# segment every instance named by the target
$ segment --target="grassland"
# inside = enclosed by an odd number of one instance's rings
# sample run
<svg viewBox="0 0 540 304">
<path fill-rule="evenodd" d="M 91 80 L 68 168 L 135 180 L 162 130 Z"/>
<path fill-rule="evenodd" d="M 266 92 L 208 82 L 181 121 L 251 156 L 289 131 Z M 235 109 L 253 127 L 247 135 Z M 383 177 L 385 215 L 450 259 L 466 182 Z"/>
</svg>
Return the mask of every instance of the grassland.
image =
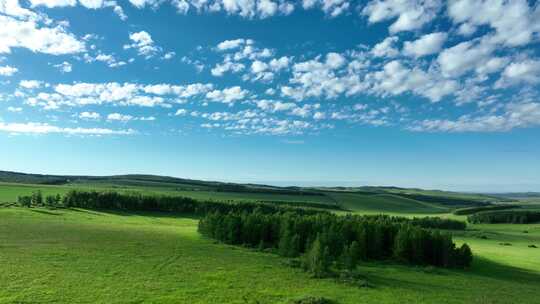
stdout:
<svg viewBox="0 0 540 304">
<path fill-rule="evenodd" d="M 540 225 L 528 225 L 478 226 L 458 237 L 458 241 L 468 241 L 477 255 L 473 267 L 467 271 L 418 268 L 399 265 L 367 263 L 359 267 L 373 287 L 360 288 L 338 283 L 331 279 L 312 279 L 305 273 L 285 266 L 282 259 L 274 255 L 215 243 L 200 237 L 196 231 L 197 219 L 175 217 L 158 213 L 136 214 L 108 213 L 84 210 L 60 210 L 9 208 L 0 208 L 0 259 L 2 267 L 0 278 L 4 285 L 0 290 L 0 303 L 50 302 L 89 303 L 258 303 L 286 303 L 292 299 L 309 295 L 324 296 L 342 303 L 540 303 L 537 287 L 540 283 L 540 249 L 527 248 L 527 244 L 540 243 Z M 500 246 L 499 242 L 510 242 L 513 246 Z M 487 235 L 488 239 L 478 239 L 479 234 Z"/>
<path fill-rule="evenodd" d="M 366 303 L 475 303 L 482 304 L 515 303 L 540 303 L 540 248 L 529 248 L 533 244 L 540 247 L 540 224 L 520 225 L 470 225 L 466 231 L 453 232 L 456 241 L 470 244 L 476 256 L 470 270 L 453 270 L 406 266 L 387 263 L 363 263 L 359 269 L 372 287 L 361 288 L 337 282 L 333 279 L 312 279 L 303 271 L 285 266 L 284 259 L 273 254 L 220 244 L 200 236 L 197 232 L 197 219 L 158 213 L 142 213 L 102 212 L 79 209 L 58 209 L 7 207 L 0 207 L 0 303 L 272 303 L 288 303 L 292 300 L 307 296 L 324 296 L 341 304 Z M 0 183 L 0 202 L 14 201 L 18 195 L 29 194 L 37 188 L 48 194 L 63 193 L 72 189 L 101 189 L 182 195 L 200 199 L 233 200 L 286 200 L 338 203 L 356 213 L 383 213 L 407 216 L 440 216 L 464 220 L 465 216 L 455 216 L 447 206 L 421 202 L 386 193 L 373 195 L 357 193 L 329 191 L 322 195 L 299 195 L 254 193 L 216 192 L 209 188 L 190 191 L 173 187 L 131 186 L 102 183 L 94 184 L 75 183 L 66 185 L 29 185 Z M 530 203 L 527 208 L 537 208 L 536 204 Z"/>
</svg>

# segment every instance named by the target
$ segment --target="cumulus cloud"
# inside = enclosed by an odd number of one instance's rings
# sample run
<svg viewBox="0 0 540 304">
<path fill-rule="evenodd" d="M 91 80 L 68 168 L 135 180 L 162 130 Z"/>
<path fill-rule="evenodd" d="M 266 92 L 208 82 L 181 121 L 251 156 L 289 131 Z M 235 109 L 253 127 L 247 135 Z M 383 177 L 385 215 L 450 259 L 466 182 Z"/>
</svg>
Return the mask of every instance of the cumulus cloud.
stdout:
<svg viewBox="0 0 540 304">
<path fill-rule="evenodd" d="M 95 112 L 81 112 L 83 113 L 79 113 L 78 117 L 81 119 L 88 120 L 98 120 L 102 117 L 101 116 L 99 113 Z"/>
<path fill-rule="evenodd" d="M 8 65 L 4 66 L 0 66 L 0 76 L 11 76 L 18 72 L 18 69 L 14 67 L 12 67 Z"/>
<path fill-rule="evenodd" d="M 289 15 L 294 9 L 294 5 L 286 1 L 260 0 L 216 0 L 212 2 L 193 0 L 179 0 L 175 1 L 178 11 L 185 14 L 192 6 L 198 11 L 216 12 L 221 11 L 231 15 L 238 15 L 247 18 L 257 18 L 262 19 L 277 15 Z"/>
<path fill-rule="evenodd" d="M 501 78 L 497 82 L 495 87 L 502 88 L 509 86 L 522 83 L 535 84 L 540 83 L 540 60 L 527 59 L 519 62 L 514 62 L 510 64 L 506 67 L 502 73 Z"/>
<path fill-rule="evenodd" d="M 418 95 L 423 96 L 434 102 L 440 101 L 443 97 L 453 93 L 459 88 L 459 84 L 455 81 L 446 79 L 441 77 L 435 73 L 423 71 L 422 69 L 415 67 L 412 68 L 406 67 L 401 61 L 395 60 L 384 65 L 383 70 L 372 73 L 368 76 L 373 82 L 372 90 L 377 93 L 383 95 L 399 95 L 408 92 L 413 92 Z"/>
<path fill-rule="evenodd" d="M 291 59 L 292 58 L 284 56 L 279 58 L 274 58 L 267 63 L 260 60 L 256 60 L 252 62 L 250 69 L 251 77 L 250 77 L 253 82 L 258 80 L 265 81 L 272 81 L 274 78 L 276 73 L 280 72 L 282 70 L 288 69 Z"/>
<path fill-rule="evenodd" d="M 439 32 L 435 33 L 427 34 L 414 41 L 410 42 L 405 42 L 403 50 L 404 54 L 408 56 L 416 57 L 416 58 L 432 54 L 435 54 L 439 52 L 447 38 L 447 34 L 443 32 Z"/>
<path fill-rule="evenodd" d="M 515 128 L 520 128 L 540 125 L 540 103 L 532 102 L 526 102 L 524 103 L 511 103 L 506 106 L 503 113 L 499 114 L 488 115 L 473 117 L 469 115 L 462 116 L 456 120 L 447 120 L 429 119 L 418 122 L 417 125 L 412 126 L 408 129 L 415 131 L 444 132 L 497 132 L 508 131 Z"/>
<path fill-rule="evenodd" d="M 82 6 L 89 9 L 93 9 L 112 8 L 114 13 L 122 20 L 128 19 L 124 12 L 122 7 L 118 5 L 116 1 L 108 0 L 78 0 L 78 3 Z M 30 0 L 31 6 L 33 7 L 40 6 L 44 6 L 48 8 L 63 7 L 72 7 L 77 5 L 77 0 Z"/>
<path fill-rule="evenodd" d="M 206 94 L 206 98 L 214 102 L 229 103 L 245 99 L 248 96 L 249 92 L 243 89 L 239 86 L 235 86 L 221 90 L 215 90 L 211 91 Z"/>
<path fill-rule="evenodd" d="M 399 50 L 395 47 L 395 43 L 397 43 L 399 39 L 398 37 L 394 36 L 390 37 L 387 37 L 381 42 L 377 44 L 372 48 L 371 53 L 376 57 L 394 57 L 399 54 Z"/>
<path fill-rule="evenodd" d="M 395 33 L 403 31 L 410 31 L 422 28 L 427 23 L 433 20 L 442 7 L 442 2 L 439 0 L 371 0 L 362 10 L 362 14 L 368 17 L 368 21 L 371 23 L 376 23 L 396 19 L 389 28 L 391 33 Z"/>
<path fill-rule="evenodd" d="M 341 94 L 353 95 L 366 88 L 359 76 L 354 70 L 346 71 L 344 75 L 340 74 L 344 72 L 339 69 L 345 67 L 346 59 L 342 54 L 334 53 L 328 53 L 324 59 L 319 56 L 314 59 L 302 62 L 295 63 L 292 67 L 292 76 L 289 80 L 290 86 L 283 86 L 280 88 L 282 96 L 292 98 L 296 100 L 303 100 L 310 97 L 318 97 L 335 98 Z"/>
<path fill-rule="evenodd" d="M 444 50 L 440 53 L 437 60 L 441 68 L 441 71 L 446 75 L 456 77 L 460 76 L 466 72 L 474 69 L 478 66 L 483 65 L 491 56 L 494 50 L 494 45 L 486 42 L 486 40 L 475 40 L 473 41 L 466 41 Z"/>
<path fill-rule="evenodd" d="M 72 72 L 72 64 L 66 61 L 63 62 L 59 64 L 54 65 L 54 67 L 61 71 L 63 73 L 68 73 Z"/>
<path fill-rule="evenodd" d="M 324 13 L 331 17 L 336 17 L 346 12 L 351 6 L 350 1 L 344 0 L 302 0 L 302 5 L 304 9 L 311 9 L 315 7 L 319 7 Z"/>
<path fill-rule="evenodd" d="M 178 109 L 175 113 L 174 115 L 177 116 L 184 116 L 188 114 L 186 113 L 188 113 L 186 109 Z"/>
<path fill-rule="evenodd" d="M 45 84 L 44 83 L 43 81 L 33 80 L 22 80 L 19 82 L 19 86 L 26 89 L 36 89 L 41 87 Z"/>
<path fill-rule="evenodd" d="M 529 6 L 528 0 L 497 1 L 481 0 L 476 1 L 462 0 L 449 1 L 448 8 L 448 14 L 456 24 L 461 24 L 460 31 L 469 34 L 475 31 L 477 27 L 487 25 L 496 31 L 493 37 L 494 41 L 508 46 L 520 46 L 530 43 L 538 34 L 540 30 L 540 9 Z M 461 26 L 466 26 L 462 30 Z"/>
<path fill-rule="evenodd" d="M 126 115 L 118 113 L 112 113 L 107 115 L 107 120 L 112 121 L 117 121 L 126 122 L 131 120 L 135 118 L 131 115 Z"/>
<path fill-rule="evenodd" d="M 226 73 L 229 72 L 236 73 L 240 72 L 245 69 L 245 65 L 244 64 L 231 61 L 224 61 L 226 62 L 216 64 L 214 68 L 211 69 L 211 74 L 214 76 L 218 77 L 222 76 Z"/>
<path fill-rule="evenodd" d="M 7 16 L 0 15 L 0 53 L 10 53 L 12 48 L 25 48 L 31 50 L 29 51 L 55 55 L 60 55 L 80 53 L 86 50 L 84 41 L 79 40 L 76 36 L 68 32 L 65 27 L 58 25 L 53 27 L 41 26 L 34 20 L 21 20 Z"/>
<path fill-rule="evenodd" d="M 155 44 L 149 33 L 145 31 L 139 31 L 141 32 L 130 33 L 129 38 L 133 43 L 124 45 L 124 49 L 129 49 L 133 48 L 137 50 L 137 52 L 140 56 L 144 56 L 147 60 L 160 52 L 161 52 L 161 48 L 155 45 Z"/>
</svg>

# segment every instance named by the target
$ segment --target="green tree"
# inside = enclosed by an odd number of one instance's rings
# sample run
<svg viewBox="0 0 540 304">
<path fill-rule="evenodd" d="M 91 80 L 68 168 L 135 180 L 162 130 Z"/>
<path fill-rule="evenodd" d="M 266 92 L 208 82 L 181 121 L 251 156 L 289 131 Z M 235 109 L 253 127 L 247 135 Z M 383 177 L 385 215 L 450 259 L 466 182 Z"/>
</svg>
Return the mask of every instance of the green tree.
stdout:
<svg viewBox="0 0 540 304">
<path fill-rule="evenodd" d="M 39 190 L 32 192 L 32 204 L 38 206 L 42 206 L 43 204 L 43 198 L 42 194 L 40 190 Z"/>
<path fill-rule="evenodd" d="M 456 262 L 457 266 L 467 268 L 465 267 L 469 267 L 472 261 L 473 257 L 472 252 L 469 246 L 465 243 L 461 246 L 461 247 L 457 249 L 457 253 Z"/>
<path fill-rule="evenodd" d="M 51 207 L 55 206 L 55 197 L 51 195 L 47 195 L 45 198 L 45 205 Z"/>
<path fill-rule="evenodd" d="M 21 206 L 29 208 L 31 207 L 32 199 L 30 196 L 18 196 L 18 202 Z"/>
<path fill-rule="evenodd" d="M 317 236 L 310 249 L 306 254 L 304 258 L 304 266 L 313 276 L 317 278 L 321 278 L 327 276 L 328 274 L 331 260 L 328 246 L 323 246 L 319 236 Z"/>
</svg>

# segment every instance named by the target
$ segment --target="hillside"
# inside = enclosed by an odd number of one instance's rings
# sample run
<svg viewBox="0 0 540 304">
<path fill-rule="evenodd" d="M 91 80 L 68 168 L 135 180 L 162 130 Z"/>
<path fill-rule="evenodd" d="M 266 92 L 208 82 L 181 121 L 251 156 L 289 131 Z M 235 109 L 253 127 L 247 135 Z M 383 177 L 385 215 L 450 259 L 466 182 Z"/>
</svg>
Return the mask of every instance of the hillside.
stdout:
<svg viewBox="0 0 540 304">
<path fill-rule="evenodd" d="M 471 206 L 479 206 L 510 199 L 492 196 L 432 190 L 412 189 L 393 187 L 282 187 L 266 185 L 229 183 L 162 176 L 137 174 L 106 176 L 52 175 L 31 174 L 5 171 L 0 171 L 0 183 L 3 190 L 0 196 L 0 200 L 7 201 L 15 201 L 19 194 L 29 194 L 36 189 L 40 189 L 46 194 L 64 193 L 72 189 L 93 189 L 107 191 L 132 191 L 186 196 L 201 200 L 256 201 L 296 204 L 302 205 L 311 204 L 315 207 L 325 204 L 341 209 L 353 211 L 411 213 L 445 213 L 452 209 Z"/>
</svg>

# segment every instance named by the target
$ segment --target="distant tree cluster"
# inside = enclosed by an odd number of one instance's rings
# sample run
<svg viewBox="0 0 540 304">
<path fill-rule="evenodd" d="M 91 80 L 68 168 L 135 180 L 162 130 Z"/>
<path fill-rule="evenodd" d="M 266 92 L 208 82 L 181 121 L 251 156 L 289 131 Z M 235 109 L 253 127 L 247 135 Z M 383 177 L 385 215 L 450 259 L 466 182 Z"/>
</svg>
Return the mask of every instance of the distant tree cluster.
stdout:
<svg viewBox="0 0 540 304">
<path fill-rule="evenodd" d="M 414 219 L 408 220 L 412 225 L 430 229 L 435 229 L 458 230 L 465 230 L 467 225 L 465 222 L 456 220 L 440 218 L 441 217 L 425 217 L 419 218 L 415 217 Z"/>
<path fill-rule="evenodd" d="M 41 191 L 38 190 L 33 192 L 31 196 L 18 196 L 18 202 L 21 206 L 26 207 L 36 206 L 59 207 L 63 205 L 62 198 L 59 194 L 55 195 L 48 195 L 44 198 Z"/>
<path fill-rule="evenodd" d="M 524 224 L 540 222 L 540 211 L 512 210 L 514 211 L 488 211 L 476 213 L 468 216 L 467 219 L 470 223 L 478 224 L 476 223 L 486 223 L 490 224 L 503 223 Z"/>
<path fill-rule="evenodd" d="M 215 212 L 207 214 L 199 223 L 199 230 L 202 234 L 228 244 L 241 245 L 263 249 L 272 248 L 282 256 L 289 257 L 302 257 L 302 265 L 315 276 L 323 276 L 332 264 L 349 269 L 354 269 L 359 261 L 372 260 L 386 260 L 390 259 L 418 265 L 431 265 L 443 267 L 468 267 L 472 260 L 471 249 L 465 244 L 457 249 L 449 235 L 419 227 L 403 220 L 385 216 L 339 216 L 331 214 L 300 215 L 290 212 L 270 214 L 256 212 L 233 212 L 223 213 Z"/>
<path fill-rule="evenodd" d="M 518 205 L 492 205 L 490 206 L 473 207 L 456 209 L 453 213 L 453 214 L 458 215 L 467 215 L 474 214 L 479 212 L 488 211 L 495 211 L 499 210 L 516 209 L 521 207 Z"/>
<path fill-rule="evenodd" d="M 143 211 L 154 211 L 184 213 L 202 215 L 212 212 L 239 212 L 244 211 L 251 212 L 255 210 L 261 213 L 278 213 L 287 211 L 302 214 L 312 214 L 326 212 L 321 210 L 302 208 L 297 208 L 289 206 L 278 206 L 270 204 L 242 202 L 243 203 L 210 201 L 200 201 L 188 197 L 176 196 L 148 195 L 137 193 L 104 192 L 90 191 L 84 191 L 72 190 L 63 197 L 63 204 L 67 207 L 75 207 L 91 209 L 107 209 L 120 210 Z"/>
</svg>

